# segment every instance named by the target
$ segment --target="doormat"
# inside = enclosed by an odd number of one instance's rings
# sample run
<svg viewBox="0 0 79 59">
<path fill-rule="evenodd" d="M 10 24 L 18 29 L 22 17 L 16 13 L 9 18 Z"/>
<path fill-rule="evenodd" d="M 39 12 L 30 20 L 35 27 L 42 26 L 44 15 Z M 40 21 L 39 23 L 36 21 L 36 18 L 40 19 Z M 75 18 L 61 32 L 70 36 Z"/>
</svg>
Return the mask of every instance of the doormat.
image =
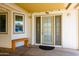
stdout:
<svg viewBox="0 0 79 59">
<path fill-rule="evenodd" d="M 45 50 L 52 50 L 56 47 L 47 46 L 44 46 L 40 45 L 39 48 Z"/>
</svg>

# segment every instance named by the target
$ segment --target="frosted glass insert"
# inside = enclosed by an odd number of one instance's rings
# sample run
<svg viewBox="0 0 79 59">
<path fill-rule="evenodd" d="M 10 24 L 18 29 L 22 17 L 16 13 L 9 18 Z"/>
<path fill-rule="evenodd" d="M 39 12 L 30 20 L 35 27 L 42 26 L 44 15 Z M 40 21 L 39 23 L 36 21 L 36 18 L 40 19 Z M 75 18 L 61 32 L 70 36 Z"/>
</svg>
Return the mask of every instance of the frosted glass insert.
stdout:
<svg viewBox="0 0 79 59">
<path fill-rule="evenodd" d="M 36 43 L 39 44 L 41 43 L 41 34 L 40 36 L 41 33 L 41 29 L 40 31 L 41 27 L 41 17 L 36 17 Z"/>
<path fill-rule="evenodd" d="M 61 45 L 61 15 L 57 15 L 59 16 L 55 16 L 55 45 Z"/>
<path fill-rule="evenodd" d="M 42 20 L 42 44 L 50 45 L 54 43 L 52 41 L 51 28 L 51 17 L 43 17 Z"/>
</svg>

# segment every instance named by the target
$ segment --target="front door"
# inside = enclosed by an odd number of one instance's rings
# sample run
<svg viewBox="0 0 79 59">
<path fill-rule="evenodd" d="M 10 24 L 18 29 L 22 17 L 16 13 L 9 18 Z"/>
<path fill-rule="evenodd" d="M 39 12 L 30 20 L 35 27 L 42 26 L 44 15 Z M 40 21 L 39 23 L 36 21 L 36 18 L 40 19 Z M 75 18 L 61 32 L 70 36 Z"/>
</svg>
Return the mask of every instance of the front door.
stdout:
<svg viewBox="0 0 79 59">
<path fill-rule="evenodd" d="M 52 31 L 52 27 L 54 29 L 52 26 L 52 23 L 55 23 L 51 21 L 53 20 L 51 16 L 42 16 L 41 25 L 41 37 L 42 43 L 41 41 L 42 45 L 54 45 L 54 35 L 51 34 L 54 34 L 54 31 Z"/>
<path fill-rule="evenodd" d="M 56 15 L 52 16 L 38 16 L 34 18 L 36 19 L 34 25 L 35 23 L 34 32 L 35 30 L 34 34 L 34 36 L 36 32 L 36 35 L 34 39 L 35 41 L 35 45 L 40 45 L 53 46 L 61 46 L 62 45 L 61 42 L 62 44 L 61 39 L 61 15 Z"/>
</svg>

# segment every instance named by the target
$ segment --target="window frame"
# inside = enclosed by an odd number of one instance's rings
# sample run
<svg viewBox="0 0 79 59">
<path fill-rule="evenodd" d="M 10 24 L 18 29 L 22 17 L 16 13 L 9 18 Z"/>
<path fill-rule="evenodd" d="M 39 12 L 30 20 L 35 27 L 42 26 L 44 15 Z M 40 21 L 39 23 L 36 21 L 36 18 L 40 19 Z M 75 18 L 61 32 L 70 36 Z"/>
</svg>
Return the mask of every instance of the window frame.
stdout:
<svg viewBox="0 0 79 59">
<path fill-rule="evenodd" d="M 13 12 L 13 34 L 24 34 L 25 32 L 25 15 L 20 13 Z M 16 15 L 24 17 L 23 18 L 23 32 L 16 32 L 15 29 L 15 20 L 16 22 L 15 17 Z"/>
</svg>

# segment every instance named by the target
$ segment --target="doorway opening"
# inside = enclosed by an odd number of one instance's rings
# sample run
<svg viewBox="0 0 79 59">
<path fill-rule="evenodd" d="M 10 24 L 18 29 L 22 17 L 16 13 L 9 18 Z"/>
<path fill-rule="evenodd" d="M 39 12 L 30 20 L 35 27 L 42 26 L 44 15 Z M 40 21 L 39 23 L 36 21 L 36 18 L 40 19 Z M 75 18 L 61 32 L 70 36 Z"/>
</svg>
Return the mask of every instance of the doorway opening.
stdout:
<svg viewBox="0 0 79 59">
<path fill-rule="evenodd" d="M 34 45 L 38 45 L 51 46 L 62 46 L 61 32 L 61 25 L 62 15 L 56 15 L 52 16 L 48 15 L 49 16 L 36 16 L 34 17 L 33 26 L 34 28 L 33 29 L 34 33 L 33 31 L 34 36 L 33 34 L 34 38 L 33 36 L 34 44 Z"/>
</svg>

